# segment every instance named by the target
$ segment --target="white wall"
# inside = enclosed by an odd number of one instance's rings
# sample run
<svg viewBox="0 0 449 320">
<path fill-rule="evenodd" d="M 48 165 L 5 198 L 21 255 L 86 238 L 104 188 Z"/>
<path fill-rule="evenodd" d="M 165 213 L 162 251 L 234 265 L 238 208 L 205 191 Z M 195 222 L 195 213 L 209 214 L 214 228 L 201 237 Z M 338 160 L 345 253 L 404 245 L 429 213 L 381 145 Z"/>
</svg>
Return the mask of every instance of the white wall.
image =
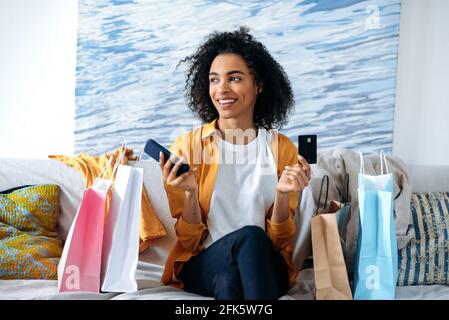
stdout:
<svg viewBox="0 0 449 320">
<path fill-rule="evenodd" d="M 402 0 L 399 45 L 399 52 L 393 149 L 393 154 L 402 158 L 408 165 L 449 165 L 449 17 L 449 0 Z"/>
<path fill-rule="evenodd" d="M 77 16 L 77 0 L 0 0 L 0 157 L 35 158 L 44 158 L 53 153 L 72 154 L 74 147 L 74 105 L 76 46 Z"/>
</svg>

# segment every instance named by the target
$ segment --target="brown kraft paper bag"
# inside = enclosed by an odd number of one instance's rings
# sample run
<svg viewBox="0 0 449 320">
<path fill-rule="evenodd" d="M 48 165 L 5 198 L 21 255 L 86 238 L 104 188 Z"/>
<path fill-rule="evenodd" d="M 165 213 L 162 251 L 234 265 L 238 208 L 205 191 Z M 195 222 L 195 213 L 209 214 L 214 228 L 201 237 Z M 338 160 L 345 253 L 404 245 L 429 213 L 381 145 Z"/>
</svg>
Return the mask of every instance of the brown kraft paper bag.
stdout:
<svg viewBox="0 0 449 320">
<path fill-rule="evenodd" d="M 352 300 L 352 294 L 349 283 L 348 277 L 337 220 L 337 215 L 344 215 L 345 219 L 349 211 L 350 205 L 344 205 L 336 201 L 331 201 L 330 210 L 318 213 L 318 209 L 316 214 L 312 219 L 311 228 L 314 274 L 317 300 Z M 328 176 L 324 176 L 321 185 L 320 194 L 317 207 L 319 209 L 322 188 L 325 179 L 329 180 Z M 324 209 L 326 208 L 327 196 L 326 192 L 326 197 Z"/>
</svg>

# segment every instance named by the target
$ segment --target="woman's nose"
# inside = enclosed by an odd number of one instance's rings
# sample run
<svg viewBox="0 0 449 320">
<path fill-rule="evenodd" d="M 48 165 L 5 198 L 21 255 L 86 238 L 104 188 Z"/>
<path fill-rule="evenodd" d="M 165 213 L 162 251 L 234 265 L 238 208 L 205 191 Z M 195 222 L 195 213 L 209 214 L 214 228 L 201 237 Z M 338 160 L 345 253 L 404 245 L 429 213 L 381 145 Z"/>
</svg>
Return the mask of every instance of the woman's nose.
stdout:
<svg viewBox="0 0 449 320">
<path fill-rule="evenodd" d="M 221 81 L 218 87 L 218 91 L 224 93 L 229 91 L 229 89 L 228 85 L 226 81 Z"/>
</svg>

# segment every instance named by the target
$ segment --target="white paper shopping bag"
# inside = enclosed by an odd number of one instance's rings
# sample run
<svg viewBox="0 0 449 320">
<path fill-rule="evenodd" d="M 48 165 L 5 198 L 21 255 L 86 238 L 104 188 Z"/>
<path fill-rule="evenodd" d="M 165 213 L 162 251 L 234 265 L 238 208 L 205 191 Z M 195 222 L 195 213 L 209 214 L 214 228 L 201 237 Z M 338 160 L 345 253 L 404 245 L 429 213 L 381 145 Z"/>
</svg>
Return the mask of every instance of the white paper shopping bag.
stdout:
<svg viewBox="0 0 449 320">
<path fill-rule="evenodd" d="M 123 165 L 119 165 L 115 181 L 112 188 L 112 194 L 110 208 L 106 223 L 104 232 L 102 262 L 102 283 L 101 290 L 107 292 L 128 292 L 137 290 L 137 283 L 135 277 L 138 260 L 140 219 L 141 209 L 141 203 L 143 180 L 143 169 Z"/>
</svg>

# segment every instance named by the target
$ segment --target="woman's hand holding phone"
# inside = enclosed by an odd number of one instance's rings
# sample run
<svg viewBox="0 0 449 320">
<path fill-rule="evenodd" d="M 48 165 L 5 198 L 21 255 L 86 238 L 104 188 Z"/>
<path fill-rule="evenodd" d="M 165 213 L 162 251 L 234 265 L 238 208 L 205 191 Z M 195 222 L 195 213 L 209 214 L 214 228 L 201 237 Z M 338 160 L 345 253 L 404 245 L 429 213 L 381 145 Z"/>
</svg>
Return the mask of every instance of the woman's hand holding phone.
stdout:
<svg viewBox="0 0 449 320">
<path fill-rule="evenodd" d="M 176 176 L 177 171 L 183 163 L 186 163 L 184 158 L 182 156 L 173 166 L 173 162 L 176 158 L 174 155 L 166 161 L 165 161 L 163 152 L 160 152 L 159 157 L 159 163 L 162 173 L 162 177 L 164 182 L 171 186 L 178 188 L 184 191 L 189 193 L 196 192 L 198 187 L 195 177 L 193 173 L 197 168 L 195 167 L 187 172 L 184 173 L 179 176 Z"/>
</svg>

